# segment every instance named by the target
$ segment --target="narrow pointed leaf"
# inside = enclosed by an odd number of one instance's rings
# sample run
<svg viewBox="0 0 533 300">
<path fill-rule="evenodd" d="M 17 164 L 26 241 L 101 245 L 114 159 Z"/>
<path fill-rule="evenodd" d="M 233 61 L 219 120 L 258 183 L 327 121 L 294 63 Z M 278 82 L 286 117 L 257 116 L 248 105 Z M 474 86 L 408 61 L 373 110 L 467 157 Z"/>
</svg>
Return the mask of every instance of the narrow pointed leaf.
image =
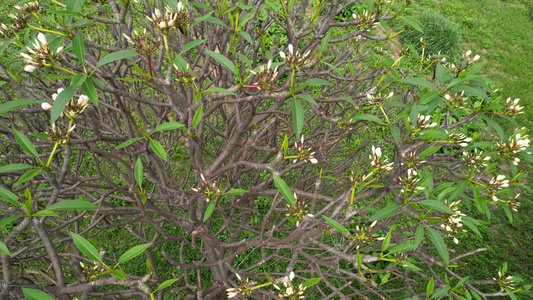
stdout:
<svg viewBox="0 0 533 300">
<path fill-rule="evenodd" d="M 18 129 L 13 128 L 13 132 L 16 140 L 20 147 L 22 148 L 29 154 L 35 158 L 38 158 L 38 153 L 35 147 L 27 137 L 22 133 L 17 130 Z"/>
<path fill-rule="evenodd" d="M 395 214 L 400 208 L 401 207 L 395 204 L 392 204 L 380 210 L 373 215 L 369 220 L 369 221 L 382 220 L 391 216 Z"/>
<path fill-rule="evenodd" d="M 432 147 L 423 151 L 423 152 L 419 154 L 419 158 L 423 159 L 424 158 L 438 151 L 443 146 L 436 146 Z"/>
<path fill-rule="evenodd" d="M 192 41 L 186 44 L 183 48 L 179 54 L 180 55 L 181 55 L 191 49 L 205 42 L 208 39 L 204 39 L 202 40 L 198 40 Z"/>
<path fill-rule="evenodd" d="M 417 202 L 417 203 L 436 210 L 447 213 L 452 214 L 454 213 L 449 207 L 441 202 L 434 200 L 424 200 Z"/>
<path fill-rule="evenodd" d="M 74 53 L 78 59 L 78 60 L 82 66 L 85 65 L 85 49 L 83 41 L 83 38 L 80 31 L 79 30 L 77 34 L 72 41 L 72 48 Z"/>
<path fill-rule="evenodd" d="M 229 195 L 237 195 L 241 194 L 249 192 L 247 191 L 249 190 L 241 189 L 230 189 L 229 191 L 224 194 Z"/>
<path fill-rule="evenodd" d="M 323 216 L 323 217 L 326 221 L 329 224 L 336 229 L 344 233 L 349 235 L 349 233 L 347 229 L 342 225 L 336 221 L 326 216 Z"/>
<path fill-rule="evenodd" d="M 83 255 L 92 260 L 98 262 L 103 263 L 98 251 L 93 244 L 92 244 L 87 240 L 81 236 L 77 234 L 71 232 L 71 235 L 74 242 L 77 247 L 82 253 Z"/>
<path fill-rule="evenodd" d="M 274 173 L 272 173 L 274 179 L 274 183 L 276 187 L 281 193 L 290 205 L 293 207 L 295 206 L 295 198 L 293 193 L 283 179 Z"/>
<path fill-rule="evenodd" d="M 0 196 L 7 202 L 12 206 L 17 207 L 22 207 L 22 204 L 18 202 L 18 199 L 19 197 L 10 191 L 3 188 L 0 188 Z"/>
<path fill-rule="evenodd" d="M 139 138 L 133 138 L 126 141 L 125 142 L 118 145 L 117 146 L 115 149 L 120 149 L 128 146 L 139 140 L 144 139 L 141 137 Z"/>
<path fill-rule="evenodd" d="M 17 184 L 20 184 L 26 182 L 30 180 L 36 176 L 40 173 L 44 171 L 43 170 L 42 168 L 35 168 L 37 169 L 33 169 L 26 172 L 18 179 Z"/>
<path fill-rule="evenodd" d="M 0 167 L 0 173 L 5 173 L 12 172 L 29 169 L 33 168 L 33 166 L 25 164 L 11 164 L 6 166 Z"/>
<path fill-rule="evenodd" d="M 26 299 L 27 300 L 53 300 L 55 299 L 46 293 L 39 290 L 34 289 L 26 288 L 23 287 L 22 289 L 24 296 Z"/>
<path fill-rule="evenodd" d="M 81 86 L 84 94 L 88 96 L 89 100 L 95 105 L 98 106 L 98 95 L 95 86 L 93 82 L 89 77 L 87 80 L 85 80 Z"/>
<path fill-rule="evenodd" d="M 208 204 L 208 205 L 204 214 L 203 222 L 206 222 L 212 214 L 216 205 L 216 201 L 215 200 L 211 200 Z"/>
<path fill-rule="evenodd" d="M 205 49 L 206 53 L 210 56 L 215 60 L 221 64 L 224 68 L 228 70 L 233 74 L 238 77 L 238 72 L 233 62 L 232 62 L 222 54 L 212 51 L 208 49 Z"/>
<path fill-rule="evenodd" d="M 142 161 L 140 157 L 139 156 L 134 167 L 134 176 L 136 181 L 138 185 L 142 190 L 143 173 L 144 171 Z"/>
<path fill-rule="evenodd" d="M 156 127 L 152 133 L 163 131 L 175 130 L 178 129 L 184 129 L 185 127 L 185 125 L 177 122 L 165 122 L 167 123 L 163 123 Z"/>
<path fill-rule="evenodd" d="M 119 269 L 116 269 L 112 271 L 112 275 L 117 278 L 119 279 L 123 279 L 123 280 L 127 279 L 125 272 L 123 272 L 123 271 Z"/>
<path fill-rule="evenodd" d="M 95 69 L 97 69 L 102 66 L 118 60 L 124 59 L 139 55 L 136 51 L 132 50 L 121 50 L 109 54 L 104 57 L 99 61 L 95 67 Z"/>
<path fill-rule="evenodd" d="M 424 226 L 421 224 L 419 224 L 415 232 L 415 237 L 414 242 L 415 250 L 420 245 L 423 240 L 424 236 Z"/>
<path fill-rule="evenodd" d="M 445 244 L 444 241 L 441 236 L 435 229 L 431 228 L 427 228 L 430 238 L 431 241 L 436 248 L 441 258 L 446 264 L 447 266 L 449 263 L 449 258 L 447 249 Z"/>
<path fill-rule="evenodd" d="M 151 149 L 155 152 L 155 154 L 161 158 L 166 161 L 167 159 L 167 153 L 164 148 L 158 141 L 151 139 L 150 140 L 150 145 Z"/>
<path fill-rule="evenodd" d="M 157 289 L 158 290 L 164 289 L 169 286 L 171 285 L 179 279 L 177 278 L 173 278 L 175 279 L 170 279 L 165 281 L 160 285 L 159 286 Z"/>
<path fill-rule="evenodd" d="M 302 105 L 299 99 L 292 99 L 292 106 L 291 104 L 292 112 L 292 122 L 296 137 L 299 138 L 301 134 L 303 128 L 304 120 L 304 113 Z"/>
<path fill-rule="evenodd" d="M 64 111 L 65 107 L 74 95 L 76 90 L 72 87 L 68 87 L 58 94 L 54 102 L 53 103 L 51 110 L 51 124 L 53 124 L 59 117 L 63 111 Z"/>
<path fill-rule="evenodd" d="M 379 118 L 376 116 L 368 114 L 362 114 L 360 115 L 355 116 L 351 119 L 351 123 L 352 122 L 359 120 L 363 120 L 375 122 L 379 124 L 383 124 L 383 123 L 380 118 Z"/>
<path fill-rule="evenodd" d="M 121 264 L 126 262 L 140 255 L 145 252 L 145 250 L 153 243 L 146 243 L 148 244 L 143 244 L 135 246 L 130 249 L 120 256 L 118 263 Z"/>
<path fill-rule="evenodd" d="M 7 112 L 21 107 L 39 103 L 45 102 L 45 100 L 31 99 L 17 99 L 5 103 L 0 105 L 0 114 L 3 114 Z"/>
<path fill-rule="evenodd" d="M 305 287 L 310 287 L 318 283 L 322 278 L 323 277 L 315 277 L 317 278 L 313 278 L 309 279 L 302 283 L 302 286 Z"/>
<path fill-rule="evenodd" d="M 103 208 L 99 206 L 87 201 L 79 200 L 62 200 L 64 201 L 57 202 L 47 207 L 48 210 L 55 211 L 71 211 L 92 210 L 100 209 Z"/>
<path fill-rule="evenodd" d="M 59 217 L 59 215 L 55 212 L 50 210 L 44 209 L 46 210 L 42 210 L 37 212 L 32 216 L 38 217 L 51 216 L 55 217 Z"/>
<path fill-rule="evenodd" d="M 12 255 L 11 254 L 9 250 L 5 244 L 1 241 L 0 242 L 0 253 L 8 255 Z"/>
<path fill-rule="evenodd" d="M 202 119 L 203 115 L 203 103 L 197 110 L 194 115 L 193 120 L 193 128 L 197 127 L 200 123 Z"/>
</svg>

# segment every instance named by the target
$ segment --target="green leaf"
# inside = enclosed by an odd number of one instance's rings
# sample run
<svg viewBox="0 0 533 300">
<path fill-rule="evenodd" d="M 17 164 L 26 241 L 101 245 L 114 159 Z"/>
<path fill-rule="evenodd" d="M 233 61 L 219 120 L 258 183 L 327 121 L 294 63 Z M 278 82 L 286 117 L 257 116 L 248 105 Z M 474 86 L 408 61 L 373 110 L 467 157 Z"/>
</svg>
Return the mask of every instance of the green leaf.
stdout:
<svg viewBox="0 0 533 300">
<path fill-rule="evenodd" d="M 442 88 L 443 84 L 444 86 L 445 78 L 444 69 L 441 63 L 439 62 L 438 61 L 435 71 L 436 78 Z"/>
<path fill-rule="evenodd" d="M 318 104 L 311 96 L 304 94 L 298 94 L 297 97 L 307 102 L 312 105 L 318 106 Z"/>
<path fill-rule="evenodd" d="M 395 214 L 400 208 L 401 207 L 395 204 L 392 204 L 380 210 L 373 215 L 369 220 L 369 221 L 382 220 L 391 216 Z"/>
<path fill-rule="evenodd" d="M 0 187 L 0 196 L 7 202 L 12 206 L 17 207 L 22 207 L 22 204 L 18 202 L 18 199 L 19 197 L 10 191 Z"/>
<path fill-rule="evenodd" d="M 402 261 L 401 264 L 404 267 L 411 270 L 417 271 L 421 271 L 421 269 L 414 264 L 410 262 L 406 261 Z"/>
<path fill-rule="evenodd" d="M 202 119 L 203 115 L 203 105 L 202 103 L 195 113 L 193 119 L 193 128 L 197 127 L 200 123 Z"/>
<path fill-rule="evenodd" d="M 74 23 L 72 25 L 73 28 L 82 26 L 93 23 L 94 21 L 95 20 L 85 19 L 80 19 L 78 20 Z"/>
<path fill-rule="evenodd" d="M 151 139 L 150 140 L 150 145 L 151 149 L 155 152 L 155 154 L 161 158 L 166 161 L 167 159 L 167 153 L 164 148 L 158 141 Z"/>
<path fill-rule="evenodd" d="M 361 269 L 362 265 L 362 258 L 359 250 L 357 250 L 356 257 L 356 261 L 358 269 L 359 270 Z"/>
<path fill-rule="evenodd" d="M 216 205 L 216 201 L 214 200 L 210 200 L 212 201 L 209 201 L 208 205 L 204 214 L 203 222 L 206 222 L 212 214 Z"/>
<path fill-rule="evenodd" d="M 64 201 L 57 202 L 47 207 L 48 210 L 55 211 L 72 211 L 91 210 L 99 209 L 103 208 L 99 206 L 87 201 L 81 200 L 62 200 Z"/>
<path fill-rule="evenodd" d="M 21 107 L 30 105 L 44 102 L 46 100 L 32 99 L 17 99 L 5 103 L 0 105 L 0 114 L 3 114 L 7 112 Z"/>
<path fill-rule="evenodd" d="M 455 213 L 449 208 L 449 207 L 441 202 L 434 200 L 423 200 L 415 203 L 420 204 L 430 208 L 435 209 L 439 211 L 451 214 Z"/>
<path fill-rule="evenodd" d="M 245 193 L 249 192 L 247 191 L 249 190 L 241 189 L 232 189 L 234 188 L 231 189 L 227 192 L 224 194 L 229 195 L 237 195 Z"/>
<path fill-rule="evenodd" d="M 421 105 L 427 104 L 440 95 L 437 91 L 430 91 L 421 96 L 420 101 L 419 101 Z"/>
<path fill-rule="evenodd" d="M 304 83 L 304 85 L 317 86 L 331 86 L 332 84 L 328 81 L 324 79 L 317 78 L 313 78 L 308 80 Z"/>
<path fill-rule="evenodd" d="M 177 278 L 173 278 L 175 279 L 170 279 L 165 281 L 160 285 L 159 286 L 156 290 L 156 291 L 159 290 L 164 289 L 169 286 L 171 285 L 179 279 Z"/>
<path fill-rule="evenodd" d="M 329 224 L 334 228 L 346 234 L 350 235 L 350 234 L 346 228 L 342 225 L 336 221 L 326 216 L 323 216 L 323 217 L 326 221 Z"/>
<path fill-rule="evenodd" d="M 432 276 L 426 287 L 426 297 L 427 295 L 426 299 L 428 299 L 430 297 L 434 290 L 434 279 Z"/>
<path fill-rule="evenodd" d="M 421 153 L 419 154 L 419 158 L 424 158 L 438 151 L 442 146 L 435 146 L 430 148 L 429 148 L 425 150 Z"/>
<path fill-rule="evenodd" d="M 156 127 L 152 133 L 152 134 L 156 132 L 162 131 L 166 131 L 180 129 L 184 129 L 185 127 L 186 126 L 182 124 L 177 122 L 165 122 L 167 123 L 163 123 Z"/>
<path fill-rule="evenodd" d="M 50 210 L 44 209 L 46 210 L 42 210 L 37 212 L 32 216 L 38 217 L 51 216 L 55 217 L 59 217 L 59 215 L 55 212 Z"/>
<path fill-rule="evenodd" d="M 72 41 L 72 47 L 73 51 L 81 65 L 84 66 L 85 64 L 85 49 L 82 34 L 81 36 L 82 31 L 80 29 Z"/>
<path fill-rule="evenodd" d="M 206 53 L 219 63 L 225 68 L 235 75 L 237 78 L 238 76 L 238 72 L 233 62 L 232 62 L 227 58 L 221 54 L 210 50 L 209 49 L 205 49 Z"/>
<path fill-rule="evenodd" d="M 67 87 L 62 91 L 58 94 L 55 100 L 52 105 L 51 112 L 51 124 L 53 124 L 59 117 L 62 113 L 64 111 L 65 107 L 74 95 L 76 90 L 72 87 Z"/>
<path fill-rule="evenodd" d="M 22 133 L 17 130 L 18 129 L 13 128 L 13 132 L 16 140 L 19 145 L 29 154 L 35 158 L 39 158 L 38 153 L 35 147 L 27 137 Z"/>
<path fill-rule="evenodd" d="M 362 114 L 360 115 L 354 116 L 351 120 L 351 122 L 353 122 L 357 120 L 363 120 L 375 122 L 379 124 L 383 124 L 383 122 L 376 116 L 368 114 Z"/>
<path fill-rule="evenodd" d="M 14 172 L 17 171 L 29 169 L 34 167 L 33 166 L 25 164 L 11 164 L 6 166 L 0 167 L 0 173 Z"/>
<path fill-rule="evenodd" d="M 323 277 L 315 277 L 317 278 L 313 278 L 309 279 L 302 283 L 302 286 L 305 287 L 310 287 L 318 283 L 322 278 Z"/>
<path fill-rule="evenodd" d="M 449 288 L 448 287 L 441 289 L 436 291 L 436 292 L 433 293 L 433 297 L 434 299 L 438 299 L 446 294 L 449 290 Z"/>
<path fill-rule="evenodd" d="M 422 139 L 436 139 L 447 138 L 448 136 L 448 134 L 446 132 L 437 130 L 422 130 L 424 131 L 420 131 L 420 134 L 419 138 Z"/>
<path fill-rule="evenodd" d="M 25 300 L 53 300 L 55 299 L 46 293 L 39 290 L 34 289 L 26 288 L 23 287 L 22 289 L 24 297 L 27 299 Z"/>
<path fill-rule="evenodd" d="M 125 142 L 118 145 L 117 145 L 115 149 L 117 149 L 117 150 L 128 146 L 139 140 L 144 139 L 141 137 L 139 138 L 133 138 L 126 141 Z"/>
<path fill-rule="evenodd" d="M 236 95 L 236 94 L 226 89 L 218 87 L 211 87 L 205 91 L 211 91 L 217 93 L 222 93 L 230 95 Z"/>
<path fill-rule="evenodd" d="M 35 168 L 37 169 L 33 169 L 26 172 L 18 179 L 17 184 L 21 184 L 30 180 L 36 176 L 40 173 L 44 171 L 43 170 L 42 168 Z"/>
<path fill-rule="evenodd" d="M 411 77 L 407 78 L 404 78 L 400 80 L 399 81 L 406 84 L 419 86 L 421 87 L 425 87 L 432 90 L 435 90 L 435 87 L 430 82 L 423 78 L 416 78 Z"/>
<path fill-rule="evenodd" d="M 214 17 L 209 16 L 204 20 L 207 22 L 219 25 L 225 28 L 228 28 L 228 26 L 222 21 L 221 20 Z"/>
<path fill-rule="evenodd" d="M 6 225 L 10 225 L 11 224 L 18 219 L 22 217 L 23 216 L 11 216 L 7 217 L 3 218 L 5 219 L 0 220 L 0 228 L 5 228 Z"/>
<path fill-rule="evenodd" d="M 120 256 L 119 260 L 118 261 L 119 264 L 122 264 L 136 257 L 145 252 L 145 250 L 153 243 L 146 243 L 148 244 L 143 244 L 135 246 L 130 249 Z"/>
<path fill-rule="evenodd" d="M 112 271 L 112 275 L 117 278 L 119 279 L 123 279 L 123 280 L 127 279 L 125 272 L 123 272 L 123 271 L 119 269 L 116 269 Z"/>
<path fill-rule="evenodd" d="M 71 80 L 71 86 L 75 89 L 76 89 L 82 85 L 86 80 L 88 75 L 80 73 L 73 76 Z"/>
<path fill-rule="evenodd" d="M 415 231 L 415 237 L 414 242 L 415 250 L 420 245 L 424 237 L 424 226 L 421 224 L 420 223 Z"/>
<path fill-rule="evenodd" d="M 400 140 L 401 131 L 397 125 L 390 125 L 389 130 L 390 128 L 391 136 L 393 137 L 394 141 L 399 142 Z"/>
<path fill-rule="evenodd" d="M 186 44 L 183 48 L 179 54 L 180 55 L 181 55 L 186 52 L 195 47 L 207 41 L 207 39 L 202 39 L 204 40 L 198 40 L 192 41 Z"/>
<path fill-rule="evenodd" d="M 1 241 L 0 242 L 0 253 L 7 255 L 11 255 L 10 251 L 9 250 L 5 244 Z"/>
<path fill-rule="evenodd" d="M 66 3 L 66 10 L 72 12 L 78 13 L 81 9 L 82 8 L 85 1 L 86 0 L 67 0 Z"/>
<path fill-rule="evenodd" d="M 475 223 L 472 222 L 470 217 L 463 217 L 461 221 L 461 223 L 467 227 L 473 232 L 481 238 L 483 238 L 483 237 L 477 227 Z"/>
<path fill-rule="evenodd" d="M 124 59 L 139 55 L 136 51 L 132 50 L 120 50 L 115 52 L 114 52 L 107 55 L 100 60 L 95 67 L 95 70 L 101 67 L 102 66 L 118 60 Z"/>
<path fill-rule="evenodd" d="M 247 42 L 253 46 L 254 44 L 254 42 L 250 34 L 249 33 L 245 31 L 241 31 L 240 33 L 239 31 L 239 35 L 241 35 Z"/>
<path fill-rule="evenodd" d="M 291 207 L 295 207 L 295 199 L 294 195 L 288 186 L 283 179 L 274 173 L 272 173 L 274 179 L 274 183 L 276 187 L 281 193 L 287 201 Z"/>
<path fill-rule="evenodd" d="M 401 253 L 405 253 L 414 249 L 415 248 L 414 245 L 410 244 L 401 244 L 396 246 L 388 252 L 390 253 L 389 254 Z"/>
<path fill-rule="evenodd" d="M 480 213 L 484 213 L 485 211 L 485 206 L 483 198 L 478 188 L 473 185 L 471 185 L 471 188 L 473 192 L 474 196 L 475 203 L 477 208 Z"/>
<path fill-rule="evenodd" d="M 134 177 L 138 185 L 142 190 L 143 172 L 144 171 L 142 161 L 140 157 L 139 156 L 134 167 Z"/>
<path fill-rule="evenodd" d="M 417 31 L 421 32 L 422 33 L 424 32 L 422 28 L 422 25 L 418 19 L 408 16 L 407 16 L 402 19 L 402 20 L 406 22 L 407 24 Z"/>
<path fill-rule="evenodd" d="M 385 237 L 384 241 L 383 241 L 381 249 L 382 251 L 383 252 L 387 250 L 390 244 L 392 232 L 390 229 Z"/>
<path fill-rule="evenodd" d="M 300 136 L 303 128 L 304 120 L 304 114 L 303 107 L 300 101 L 300 100 L 293 98 L 291 107 L 292 109 L 292 120 L 293 126 L 295 133 L 295 135 L 298 139 Z"/>
<path fill-rule="evenodd" d="M 441 236 L 435 229 L 431 228 L 427 228 L 428 234 L 429 232 L 431 242 L 433 243 L 437 250 L 441 258 L 446 264 L 447 266 L 449 263 L 449 258 L 447 249 L 445 244 Z"/>
<path fill-rule="evenodd" d="M 103 263 L 98 251 L 93 244 L 92 244 L 87 240 L 81 236 L 77 234 L 71 232 L 71 235 L 74 242 L 77 248 L 81 251 L 83 255 L 92 260 L 98 262 Z"/>
<path fill-rule="evenodd" d="M 81 86 L 84 94 L 88 96 L 89 100 L 95 105 L 98 106 L 98 95 L 94 84 L 92 80 L 89 78 L 90 79 L 85 80 Z"/>
</svg>

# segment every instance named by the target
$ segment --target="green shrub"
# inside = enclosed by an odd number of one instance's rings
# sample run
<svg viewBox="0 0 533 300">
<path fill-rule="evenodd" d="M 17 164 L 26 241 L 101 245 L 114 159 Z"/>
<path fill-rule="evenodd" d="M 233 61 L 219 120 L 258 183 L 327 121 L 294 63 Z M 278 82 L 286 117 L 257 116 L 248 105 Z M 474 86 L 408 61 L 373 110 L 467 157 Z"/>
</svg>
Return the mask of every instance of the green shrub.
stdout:
<svg viewBox="0 0 533 300">
<path fill-rule="evenodd" d="M 453 57 L 459 53 L 461 42 L 461 34 L 458 25 L 438 14 L 430 11 L 427 11 L 416 17 L 420 22 L 423 32 L 418 31 L 411 27 L 401 35 L 403 42 L 412 44 L 420 53 L 422 50 L 422 46 L 419 39 L 422 38 L 427 41 L 429 45 L 426 49 L 426 53 L 431 54 L 436 54 L 440 52 L 443 54 Z"/>
<path fill-rule="evenodd" d="M 533 1 L 532 1 L 527 5 L 528 9 L 528 16 L 531 21 L 533 21 Z"/>
</svg>

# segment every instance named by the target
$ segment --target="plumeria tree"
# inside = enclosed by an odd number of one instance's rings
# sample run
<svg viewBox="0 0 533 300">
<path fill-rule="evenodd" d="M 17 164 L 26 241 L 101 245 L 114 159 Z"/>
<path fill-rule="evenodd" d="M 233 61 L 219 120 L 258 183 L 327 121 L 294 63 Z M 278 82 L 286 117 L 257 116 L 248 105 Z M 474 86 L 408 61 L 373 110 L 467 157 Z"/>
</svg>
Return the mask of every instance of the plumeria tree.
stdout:
<svg viewBox="0 0 533 300">
<path fill-rule="evenodd" d="M 450 251 L 466 230 L 478 235 L 481 223 L 466 212 L 478 210 L 490 217 L 491 209 L 504 209 L 510 219 L 519 206 L 519 186 L 525 176 L 521 163 L 532 160 L 527 129 L 515 127 L 514 116 L 522 112 L 519 100 L 503 99 L 480 74 L 481 62 L 469 51 L 457 59 L 388 50 L 387 44 L 405 27 L 389 28 L 392 18 L 405 18 L 408 30 L 417 30 L 416 19 L 402 16 L 411 1 L 295 0 L 105 1 L 55 0 L 47 2 L 21 1 L 12 16 L 13 24 L 2 24 L 0 128 L 0 190 L 2 275 L 0 298 L 57 299 L 177 299 L 272 298 L 306 299 L 329 298 L 352 299 L 435 299 L 446 296 L 456 299 L 479 299 L 507 295 L 514 297 L 527 287 L 516 287 L 505 263 L 493 278 L 476 278 L 462 271 L 461 259 L 485 250 L 483 245 L 468 254 Z"/>
</svg>

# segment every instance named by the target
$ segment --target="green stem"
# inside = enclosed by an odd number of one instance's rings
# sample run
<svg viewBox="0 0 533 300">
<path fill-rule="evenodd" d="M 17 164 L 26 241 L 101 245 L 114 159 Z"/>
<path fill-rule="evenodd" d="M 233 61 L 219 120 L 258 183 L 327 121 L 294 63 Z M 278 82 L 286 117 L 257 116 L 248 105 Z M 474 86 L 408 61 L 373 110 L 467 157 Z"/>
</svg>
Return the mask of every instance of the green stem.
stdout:
<svg viewBox="0 0 533 300">
<path fill-rule="evenodd" d="M 51 161 L 56 151 L 59 144 L 60 143 L 56 141 L 56 142 L 48 160 L 45 167 L 48 168 L 49 168 L 49 167 L 51 163 Z"/>
<path fill-rule="evenodd" d="M 72 75 L 76 75 L 77 74 L 73 72 L 57 65 L 55 64 L 51 65 L 55 68 L 56 68 Z"/>
<path fill-rule="evenodd" d="M 47 32 L 47 33 L 56 34 L 64 37 L 67 36 L 63 33 L 46 29 L 33 26 L 29 24 L 27 26 L 32 29 L 34 29 L 38 31 Z"/>
<path fill-rule="evenodd" d="M 65 8 L 66 6 L 66 5 L 59 2 L 55 0 L 50 0 L 51 2 L 56 4 L 60 6 Z"/>
</svg>

